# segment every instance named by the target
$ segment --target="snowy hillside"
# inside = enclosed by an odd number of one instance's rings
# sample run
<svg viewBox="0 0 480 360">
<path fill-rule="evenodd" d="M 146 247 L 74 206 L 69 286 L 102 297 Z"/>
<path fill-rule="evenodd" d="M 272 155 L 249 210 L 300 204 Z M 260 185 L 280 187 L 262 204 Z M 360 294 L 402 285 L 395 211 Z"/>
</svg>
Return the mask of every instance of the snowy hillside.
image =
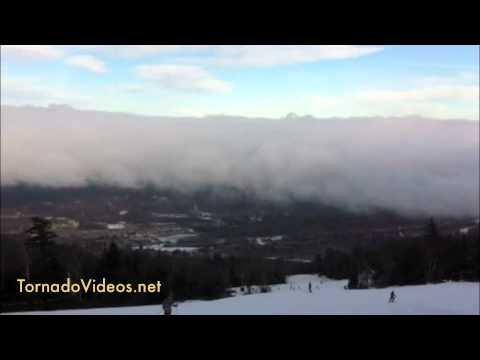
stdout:
<svg viewBox="0 0 480 360">
<path fill-rule="evenodd" d="M 480 311 L 479 306 L 480 283 L 446 283 L 434 285 L 412 286 L 383 289 L 359 290 L 344 290 L 347 281 L 334 281 L 318 277 L 314 275 L 298 275 L 287 278 L 287 284 L 272 285 L 272 293 L 247 295 L 240 295 L 230 298 L 213 301 L 193 301 L 181 303 L 174 309 L 174 315 L 402 315 L 467 314 L 478 315 Z M 159 315 L 163 313 L 161 305 L 147 306 L 44 312 L 32 312 L 23 314 L 82 315 Z M 393 289 L 397 295 L 397 301 L 392 304 L 388 303 L 389 294 Z M 312 294 L 308 292 L 308 282 L 312 282 Z"/>
</svg>

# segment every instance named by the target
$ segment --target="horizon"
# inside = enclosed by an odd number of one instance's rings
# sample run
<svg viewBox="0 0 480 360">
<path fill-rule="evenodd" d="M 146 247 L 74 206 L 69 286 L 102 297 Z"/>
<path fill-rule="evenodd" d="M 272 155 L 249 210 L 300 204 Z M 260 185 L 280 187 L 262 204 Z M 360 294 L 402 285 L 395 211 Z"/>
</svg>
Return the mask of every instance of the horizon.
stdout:
<svg viewBox="0 0 480 360">
<path fill-rule="evenodd" d="M 207 119 L 224 117 L 229 119 L 264 120 L 270 121 L 289 120 L 293 121 L 298 120 L 311 119 L 323 121 L 346 120 L 403 120 L 414 119 L 424 121 L 458 122 L 480 123 L 480 119 L 453 118 L 439 118 L 420 115 L 415 113 L 396 116 L 375 115 L 365 116 L 330 116 L 320 117 L 309 114 L 305 114 L 301 115 L 294 112 L 288 113 L 282 116 L 274 117 L 253 116 L 232 114 L 215 113 L 195 116 L 195 115 L 188 116 L 156 114 L 146 114 L 131 112 L 115 111 L 88 109 L 76 107 L 68 104 L 57 104 L 53 103 L 45 105 L 19 105 L 1 104 L 1 108 L 30 108 L 44 110 L 71 110 L 79 112 L 91 112 L 115 115 L 123 115 L 154 119 L 159 119 L 163 118 L 176 120 L 187 119 Z"/>
<path fill-rule="evenodd" d="M 219 114 L 253 118 L 280 118 L 290 113 L 319 118 L 345 117 L 408 116 L 415 114 L 426 118 L 479 120 L 479 46 L 432 46 L 282 45 L 269 46 L 265 45 L 78 45 L 2 45 L 2 68 L 1 72 L 2 104 L 13 105 L 31 105 L 66 104 L 77 109 L 172 117 L 202 117 Z"/>
</svg>

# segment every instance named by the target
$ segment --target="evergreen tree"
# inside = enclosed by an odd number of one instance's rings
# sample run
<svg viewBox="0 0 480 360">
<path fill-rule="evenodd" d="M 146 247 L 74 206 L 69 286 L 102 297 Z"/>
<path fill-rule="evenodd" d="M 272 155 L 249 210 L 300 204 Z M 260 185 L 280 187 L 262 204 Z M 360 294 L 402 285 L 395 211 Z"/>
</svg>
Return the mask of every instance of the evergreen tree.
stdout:
<svg viewBox="0 0 480 360">
<path fill-rule="evenodd" d="M 439 233 L 437 225 L 434 219 L 432 218 L 430 218 L 426 228 L 426 239 L 429 240 L 435 240 L 439 238 Z"/>
<path fill-rule="evenodd" d="M 441 245 L 441 241 L 437 225 L 434 219 L 430 218 L 426 228 L 425 239 L 426 245 L 425 272 L 425 281 L 428 283 L 433 282 L 438 280 L 439 274 L 439 249 Z"/>
<path fill-rule="evenodd" d="M 347 284 L 348 289 L 357 289 L 358 287 L 358 274 L 355 272 L 353 272 L 350 276 L 348 282 L 348 286 Z"/>
<path fill-rule="evenodd" d="M 30 229 L 25 232 L 30 236 L 28 242 L 32 244 L 36 244 L 44 246 L 51 244 L 51 239 L 58 236 L 51 230 L 51 222 L 46 219 L 38 217 L 33 217 L 32 219 L 33 225 Z"/>
<path fill-rule="evenodd" d="M 112 242 L 109 247 L 104 253 L 100 261 L 100 266 L 99 270 L 100 276 L 105 277 L 112 279 L 117 279 L 120 273 L 121 265 L 121 256 L 120 251 L 118 247 L 115 242 Z"/>
<path fill-rule="evenodd" d="M 391 285 L 415 285 L 425 283 L 425 276 L 426 272 L 425 270 L 427 262 L 427 255 L 424 246 L 418 243 L 417 244 L 413 244 L 403 251 L 399 260 L 395 265 L 392 271 Z"/>
<path fill-rule="evenodd" d="M 36 277 L 42 277 L 42 274 L 45 273 L 45 267 L 49 267 L 51 269 L 58 269 L 59 265 L 52 266 L 52 263 L 58 264 L 58 260 L 54 259 L 55 255 L 55 244 L 51 239 L 57 237 L 57 234 L 50 230 L 52 226 L 49 220 L 39 217 L 32 217 L 33 226 L 25 232 L 28 237 L 25 242 L 25 247 L 27 255 L 26 274 L 26 278 L 29 279 L 33 276 Z"/>
</svg>

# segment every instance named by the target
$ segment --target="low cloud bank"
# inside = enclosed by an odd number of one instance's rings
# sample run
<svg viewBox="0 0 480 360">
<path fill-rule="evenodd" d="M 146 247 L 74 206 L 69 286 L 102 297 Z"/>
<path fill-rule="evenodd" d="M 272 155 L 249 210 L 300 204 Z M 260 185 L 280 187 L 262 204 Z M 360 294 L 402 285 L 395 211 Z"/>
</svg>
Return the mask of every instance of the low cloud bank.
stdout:
<svg viewBox="0 0 480 360">
<path fill-rule="evenodd" d="M 358 210 L 380 207 L 411 215 L 479 216 L 479 121 L 442 121 L 420 118 L 374 118 L 322 119 L 290 117 L 276 120 L 228 117 L 186 118 L 144 117 L 132 115 L 77 110 L 60 106 L 46 108 L 1 106 L 1 185 L 12 185 L 20 182 L 57 187 L 82 186 L 94 181 L 126 187 L 137 187 L 146 184 L 190 190 L 207 185 L 236 187 L 273 199 L 310 199 Z"/>
</svg>

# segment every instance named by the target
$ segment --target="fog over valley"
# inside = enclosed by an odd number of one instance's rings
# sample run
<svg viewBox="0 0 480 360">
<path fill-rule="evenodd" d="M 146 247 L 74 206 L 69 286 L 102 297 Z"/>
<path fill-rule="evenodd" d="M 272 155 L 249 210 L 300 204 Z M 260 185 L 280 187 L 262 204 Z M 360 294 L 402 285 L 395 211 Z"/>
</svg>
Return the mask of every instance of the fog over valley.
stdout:
<svg viewBox="0 0 480 360">
<path fill-rule="evenodd" d="M 190 191 L 206 186 L 232 187 L 248 191 L 272 200 L 307 199 L 360 211 L 378 207 L 409 215 L 479 216 L 479 121 L 425 119 L 419 117 L 318 119 L 311 117 L 290 116 L 280 119 L 263 119 L 220 116 L 187 118 L 146 117 L 126 114 L 76 110 L 69 107 L 55 106 L 47 108 L 24 106 L 1 106 L 1 186 L 22 183 L 54 187 L 81 187 L 94 182 L 129 188 L 152 185 Z"/>
</svg>

